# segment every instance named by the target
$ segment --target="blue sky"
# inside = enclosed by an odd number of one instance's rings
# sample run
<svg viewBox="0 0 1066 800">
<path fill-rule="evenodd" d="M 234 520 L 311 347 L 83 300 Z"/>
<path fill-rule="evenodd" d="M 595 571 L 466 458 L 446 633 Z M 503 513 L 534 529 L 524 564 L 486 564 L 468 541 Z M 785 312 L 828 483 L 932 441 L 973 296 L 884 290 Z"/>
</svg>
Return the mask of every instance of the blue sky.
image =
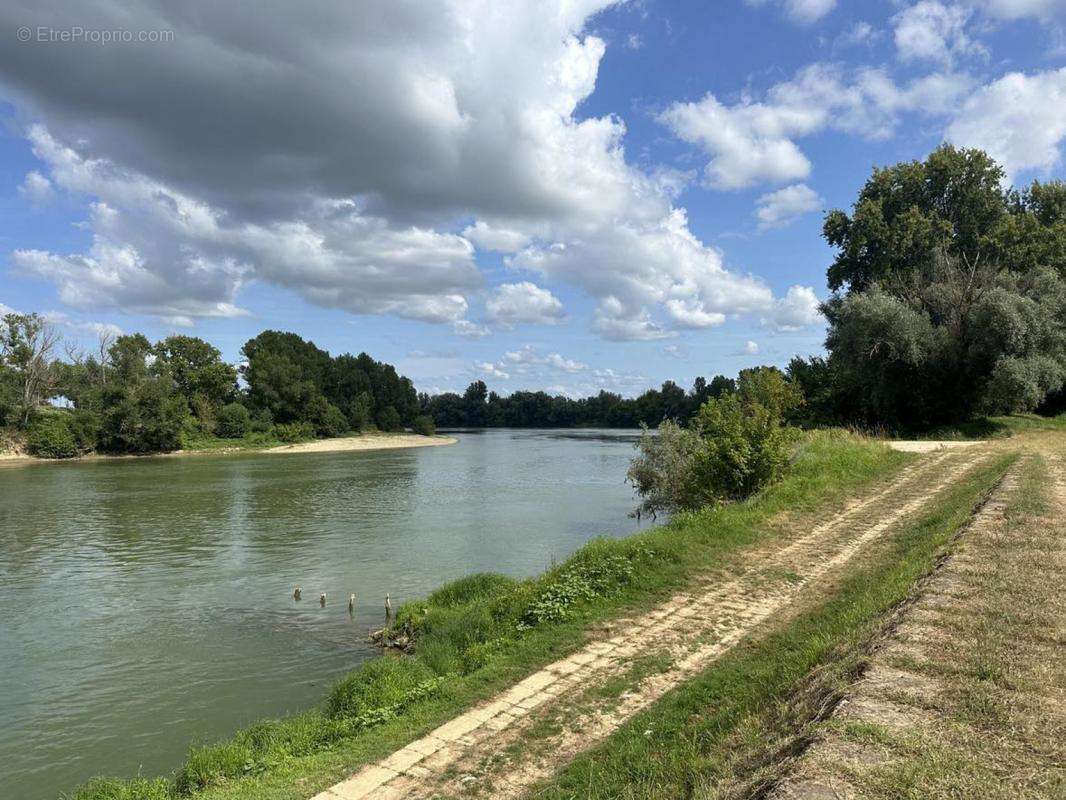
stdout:
<svg viewBox="0 0 1066 800">
<path fill-rule="evenodd" d="M 133 3 L 121 14 L 108 3 L 4 4 L 0 25 L 12 41 L 0 49 L 0 305 L 48 313 L 70 338 L 89 344 L 102 327 L 160 337 L 176 331 L 203 336 L 236 361 L 243 341 L 266 327 L 294 330 L 334 353 L 366 351 L 397 366 L 423 390 L 460 389 L 477 377 L 502 392 L 529 387 L 582 395 L 604 388 L 630 395 L 669 378 L 682 382 L 820 351 L 824 332 L 815 310 L 832 253 L 819 236 L 823 210 L 848 206 L 873 166 L 922 157 L 942 141 L 987 148 L 1019 183 L 1061 177 L 1066 124 L 1066 1 L 992 0 L 869 2 L 802 0 L 479 2 L 455 2 L 321 3 L 263 6 Z"/>
</svg>

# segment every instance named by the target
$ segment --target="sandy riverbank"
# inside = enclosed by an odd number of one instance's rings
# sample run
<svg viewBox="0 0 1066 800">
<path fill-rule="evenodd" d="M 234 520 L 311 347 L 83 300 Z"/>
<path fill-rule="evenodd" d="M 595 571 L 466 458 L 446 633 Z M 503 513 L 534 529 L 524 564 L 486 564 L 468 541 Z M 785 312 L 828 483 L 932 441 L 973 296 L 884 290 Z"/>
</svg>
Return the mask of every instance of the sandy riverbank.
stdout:
<svg viewBox="0 0 1066 800">
<path fill-rule="evenodd" d="M 435 446 L 455 444 L 458 440 L 447 436 L 424 436 L 416 434 L 383 434 L 377 433 L 317 440 L 267 448 L 243 447 L 229 447 L 200 450 L 180 450 L 162 453 L 130 455 L 91 454 L 71 459 L 44 459 L 22 453 L 0 452 L 0 465 L 45 462 L 66 463 L 89 460 L 103 460 L 194 456 L 201 455 L 229 455 L 245 453 L 317 453 L 379 450 Z"/>
<path fill-rule="evenodd" d="M 324 439 L 274 447 L 263 451 L 269 453 L 283 453 L 360 451 L 433 446 L 456 444 L 457 439 L 445 436 L 435 436 L 429 437 L 416 434 L 368 434 L 358 436 Z"/>
</svg>

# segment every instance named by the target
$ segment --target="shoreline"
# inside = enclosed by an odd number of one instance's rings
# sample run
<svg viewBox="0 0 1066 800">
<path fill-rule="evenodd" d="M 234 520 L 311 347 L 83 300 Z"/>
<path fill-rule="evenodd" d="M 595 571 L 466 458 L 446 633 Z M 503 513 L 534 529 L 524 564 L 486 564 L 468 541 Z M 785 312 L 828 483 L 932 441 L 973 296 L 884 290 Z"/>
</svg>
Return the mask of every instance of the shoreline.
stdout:
<svg viewBox="0 0 1066 800">
<path fill-rule="evenodd" d="M 0 467 L 39 463 L 75 463 L 91 461 L 223 455 L 232 455 L 248 453 L 286 454 L 297 453 L 364 452 L 371 451 L 449 445 L 456 444 L 459 440 L 450 436 L 425 436 L 411 433 L 395 434 L 371 433 L 265 447 L 222 447 L 215 449 L 198 449 L 139 454 L 104 454 L 94 453 L 72 458 L 52 459 L 17 453 L 0 453 Z"/>
</svg>

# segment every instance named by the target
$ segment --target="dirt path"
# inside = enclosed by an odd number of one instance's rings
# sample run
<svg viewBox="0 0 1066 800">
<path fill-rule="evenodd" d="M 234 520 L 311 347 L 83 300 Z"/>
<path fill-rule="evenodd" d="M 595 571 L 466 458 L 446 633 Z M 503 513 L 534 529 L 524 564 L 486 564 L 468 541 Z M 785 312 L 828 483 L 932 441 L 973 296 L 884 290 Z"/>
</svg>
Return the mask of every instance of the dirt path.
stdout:
<svg viewBox="0 0 1066 800">
<path fill-rule="evenodd" d="M 789 768 L 787 777 L 769 795 L 772 800 L 887 800 L 892 797 L 1057 799 L 1066 796 L 1066 629 L 1066 598 L 1061 591 L 1066 572 L 1066 452 L 1045 449 L 1047 505 L 1041 512 L 1026 507 L 1018 485 L 1034 464 L 1014 469 L 960 537 L 953 553 L 927 581 L 913 604 L 904 610 L 895 628 L 875 651 L 861 680 L 852 687 L 813 745 Z"/>
<path fill-rule="evenodd" d="M 988 456 L 985 449 L 973 448 L 957 452 L 938 451 L 905 468 L 891 485 L 847 505 L 839 513 L 788 541 L 752 554 L 742 574 L 731 579 L 711 578 L 637 619 L 620 620 L 602 636 L 575 653 L 540 670 L 494 698 L 457 717 L 377 763 L 317 795 L 314 800 L 359 800 L 363 798 L 418 798 L 477 794 L 494 798 L 514 798 L 617 728 L 620 724 L 684 680 L 700 672 L 769 617 L 788 608 L 802 591 L 851 559 L 865 545 L 884 534 L 894 524 L 920 510 L 936 494 Z M 628 675 L 635 686 L 609 700 L 596 691 Z"/>
</svg>

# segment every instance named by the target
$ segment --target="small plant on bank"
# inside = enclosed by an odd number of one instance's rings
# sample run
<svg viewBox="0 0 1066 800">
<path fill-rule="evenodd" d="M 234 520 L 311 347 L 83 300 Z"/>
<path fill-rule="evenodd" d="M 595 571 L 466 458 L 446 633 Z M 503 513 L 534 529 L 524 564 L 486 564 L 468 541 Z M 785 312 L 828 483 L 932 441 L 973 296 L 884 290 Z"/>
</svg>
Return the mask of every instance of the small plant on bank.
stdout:
<svg viewBox="0 0 1066 800">
<path fill-rule="evenodd" d="M 276 424 L 273 428 L 273 434 L 278 440 L 288 443 L 295 443 L 309 440 L 314 438 L 315 434 L 315 430 L 309 423 L 303 422 Z"/>
<path fill-rule="evenodd" d="M 426 436 L 431 436 L 435 435 L 436 431 L 432 417 L 425 415 L 420 415 L 413 420 L 412 425 L 412 429 L 414 433 Z"/>
</svg>

